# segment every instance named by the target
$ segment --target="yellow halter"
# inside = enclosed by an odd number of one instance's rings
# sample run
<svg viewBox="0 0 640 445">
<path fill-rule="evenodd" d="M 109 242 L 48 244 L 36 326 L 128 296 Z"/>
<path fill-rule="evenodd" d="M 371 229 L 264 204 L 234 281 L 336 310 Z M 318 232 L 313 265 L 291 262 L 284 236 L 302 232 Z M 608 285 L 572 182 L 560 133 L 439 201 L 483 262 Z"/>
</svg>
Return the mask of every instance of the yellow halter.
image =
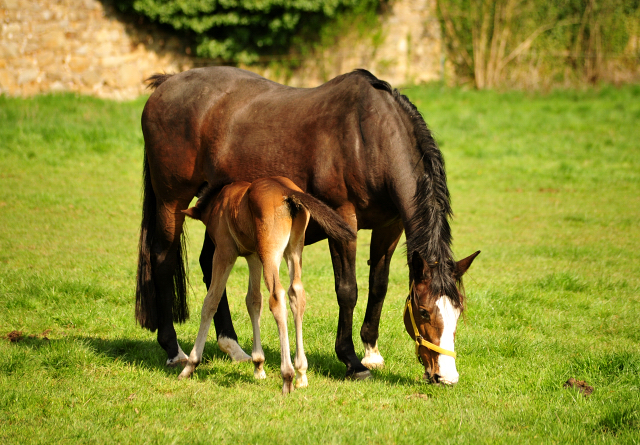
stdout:
<svg viewBox="0 0 640 445">
<path fill-rule="evenodd" d="M 450 356 L 455 359 L 457 355 L 456 352 L 444 349 L 432 343 L 425 340 L 420 334 L 417 327 L 413 314 L 412 310 L 411 297 L 413 290 L 414 284 L 412 281 L 409 295 L 407 298 L 404 310 L 404 314 L 408 309 L 415 336 L 415 351 L 419 361 L 422 362 L 421 358 L 419 354 L 419 347 L 422 346 L 444 355 Z"/>
</svg>

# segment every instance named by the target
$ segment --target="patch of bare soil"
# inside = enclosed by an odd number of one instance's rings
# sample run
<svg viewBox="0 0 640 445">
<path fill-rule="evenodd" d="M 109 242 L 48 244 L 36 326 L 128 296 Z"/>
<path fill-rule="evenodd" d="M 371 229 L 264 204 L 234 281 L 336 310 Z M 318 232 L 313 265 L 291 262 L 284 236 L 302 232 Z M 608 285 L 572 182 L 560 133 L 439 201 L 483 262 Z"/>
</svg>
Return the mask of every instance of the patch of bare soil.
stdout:
<svg viewBox="0 0 640 445">
<path fill-rule="evenodd" d="M 427 400 L 430 398 L 428 395 L 419 393 L 414 393 L 416 394 L 412 394 L 405 397 L 408 399 L 410 399 L 415 398 Z"/>
<path fill-rule="evenodd" d="M 7 339 L 11 342 L 14 343 L 20 341 L 23 337 L 23 335 L 21 331 L 14 330 L 3 337 Z"/>
<path fill-rule="evenodd" d="M 13 343 L 17 343 L 25 338 L 24 334 L 20 331 L 14 330 L 2 337 L 8 340 Z M 47 336 L 51 329 L 47 329 L 40 334 L 31 334 L 26 337 L 31 338 L 40 338 L 47 341 L 49 340 Z"/>
<path fill-rule="evenodd" d="M 579 381 L 572 377 L 566 381 L 563 388 L 574 388 L 581 392 L 585 397 L 590 396 L 594 389 L 591 385 L 590 387 L 585 381 Z"/>
</svg>

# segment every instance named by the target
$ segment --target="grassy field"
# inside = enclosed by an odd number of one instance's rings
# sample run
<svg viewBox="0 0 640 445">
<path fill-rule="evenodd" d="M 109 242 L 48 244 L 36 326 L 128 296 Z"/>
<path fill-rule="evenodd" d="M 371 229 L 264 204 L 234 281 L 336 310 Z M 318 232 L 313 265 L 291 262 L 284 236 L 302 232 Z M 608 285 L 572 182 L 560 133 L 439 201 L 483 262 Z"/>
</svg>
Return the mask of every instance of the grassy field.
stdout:
<svg viewBox="0 0 640 445">
<path fill-rule="evenodd" d="M 326 241 L 306 248 L 303 279 L 308 295 L 304 340 L 310 362 L 309 387 L 282 398 L 276 326 L 268 310 L 262 319 L 267 379 L 255 382 L 251 363 L 233 364 L 221 353 L 212 337 L 206 346 L 204 360 L 191 381 L 177 381 L 179 370 L 164 368 L 165 356 L 152 334 L 137 327 L 133 316 L 137 237 L 140 218 L 142 143 L 139 120 L 145 98 L 124 104 L 74 96 L 48 96 L 25 100 L 0 97 L 0 337 L 0 436 L 2 443 L 423 443 L 640 443 L 640 86 L 536 95 L 449 90 L 433 86 L 404 90 L 424 114 L 445 154 L 454 209 L 454 250 L 459 258 L 482 249 L 467 278 L 468 308 L 457 332 L 459 384 L 452 388 L 426 385 L 400 317 L 409 285 L 403 248 L 394 257 L 379 343 L 387 366 L 365 382 L 343 381 L 344 368 L 333 352 L 338 309 L 333 292 L 332 271 Z M 192 318 L 176 328 L 184 351 L 190 351 L 197 332 L 200 304 L 205 293 L 197 260 L 204 231 L 199 222 L 189 221 Z M 229 281 L 231 309 L 242 347 L 251 349 L 251 329 L 244 305 L 247 266 L 240 260 Z M 361 301 L 367 292 L 368 232 L 359 235 L 358 269 Z M 562 385 L 572 376 L 594 387 L 589 398 Z M 355 311 L 357 351 L 362 354 L 358 333 L 365 306 L 362 300 Z M 8 333 L 21 331 L 21 341 L 11 342 Z"/>
</svg>

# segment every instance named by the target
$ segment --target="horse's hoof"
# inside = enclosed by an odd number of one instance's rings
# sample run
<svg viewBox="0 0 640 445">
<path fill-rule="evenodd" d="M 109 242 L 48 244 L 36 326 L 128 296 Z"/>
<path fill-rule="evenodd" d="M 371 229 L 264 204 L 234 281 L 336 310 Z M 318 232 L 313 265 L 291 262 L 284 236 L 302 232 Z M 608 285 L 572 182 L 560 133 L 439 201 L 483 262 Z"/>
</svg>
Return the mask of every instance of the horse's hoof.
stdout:
<svg viewBox="0 0 640 445">
<path fill-rule="evenodd" d="M 384 366 L 384 360 L 382 356 L 378 354 L 373 354 L 366 356 L 362 359 L 361 363 L 366 367 L 371 370 L 372 369 L 382 369 Z"/>
<path fill-rule="evenodd" d="M 180 365 L 184 366 L 187 362 L 188 360 L 188 356 L 184 353 L 180 347 L 179 343 L 178 346 L 178 353 L 172 358 L 168 358 L 166 362 L 166 366 L 169 367 L 175 367 L 179 365 Z"/>
<path fill-rule="evenodd" d="M 230 338 L 226 337 L 218 337 L 218 345 L 220 349 L 224 352 L 228 354 L 233 362 L 242 362 L 251 361 L 252 357 L 245 353 L 236 341 Z"/>
<path fill-rule="evenodd" d="M 367 369 L 368 370 L 353 373 L 349 375 L 347 375 L 347 378 L 353 380 L 366 380 L 372 377 L 371 372 Z"/>
<path fill-rule="evenodd" d="M 254 370 L 254 378 L 259 380 L 266 379 L 266 374 L 263 368 L 262 370 Z"/>
<path fill-rule="evenodd" d="M 187 357 L 183 359 L 180 359 L 170 362 L 168 359 L 166 365 L 167 367 L 172 368 L 180 366 L 184 366 L 188 361 Z"/>
<path fill-rule="evenodd" d="M 180 354 L 174 358 L 172 359 L 167 359 L 166 364 L 167 367 L 176 367 L 179 365 L 184 366 L 188 361 L 188 357 L 183 353 L 184 357 L 181 357 Z"/>
<path fill-rule="evenodd" d="M 384 360 L 379 351 L 378 347 L 377 342 L 372 346 L 365 343 L 365 354 L 361 362 L 366 368 L 371 369 L 382 369 L 384 366 Z"/>
</svg>

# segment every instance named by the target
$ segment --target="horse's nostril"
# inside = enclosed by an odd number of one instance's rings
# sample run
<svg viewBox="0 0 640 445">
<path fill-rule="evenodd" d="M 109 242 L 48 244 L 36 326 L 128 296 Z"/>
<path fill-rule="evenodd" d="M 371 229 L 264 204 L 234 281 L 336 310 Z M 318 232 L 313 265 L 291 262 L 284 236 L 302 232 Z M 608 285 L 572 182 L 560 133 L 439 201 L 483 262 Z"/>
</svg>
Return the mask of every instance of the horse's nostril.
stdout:
<svg viewBox="0 0 640 445">
<path fill-rule="evenodd" d="M 433 377 L 433 379 L 435 383 L 439 383 L 441 378 L 440 375 L 436 374 L 434 374 Z"/>
</svg>

